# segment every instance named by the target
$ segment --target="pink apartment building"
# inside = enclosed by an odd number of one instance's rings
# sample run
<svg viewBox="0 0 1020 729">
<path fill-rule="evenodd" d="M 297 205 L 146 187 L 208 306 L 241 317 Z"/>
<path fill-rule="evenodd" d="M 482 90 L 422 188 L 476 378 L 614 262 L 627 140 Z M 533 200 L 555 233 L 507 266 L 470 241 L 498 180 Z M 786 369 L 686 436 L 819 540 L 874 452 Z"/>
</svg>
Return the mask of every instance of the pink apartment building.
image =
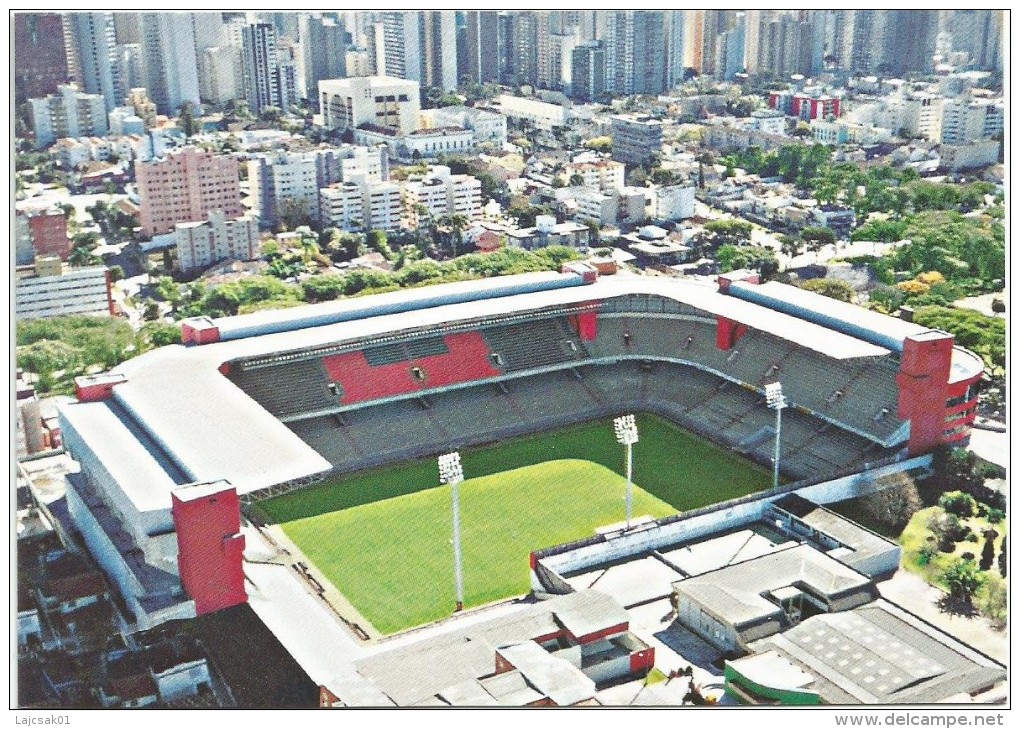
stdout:
<svg viewBox="0 0 1020 729">
<path fill-rule="evenodd" d="M 141 200 L 140 223 L 144 235 L 149 236 L 171 232 L 176 224 L 206 220 L 210 211 L 219 210 L 230 220 L 243 214 L 239 184 L 239 166 L 236 158 L 201 151 L 191 146 L 178 151 L 169 152 L 161 159 L 136 164 L 136 177 Z"/>
</svg>

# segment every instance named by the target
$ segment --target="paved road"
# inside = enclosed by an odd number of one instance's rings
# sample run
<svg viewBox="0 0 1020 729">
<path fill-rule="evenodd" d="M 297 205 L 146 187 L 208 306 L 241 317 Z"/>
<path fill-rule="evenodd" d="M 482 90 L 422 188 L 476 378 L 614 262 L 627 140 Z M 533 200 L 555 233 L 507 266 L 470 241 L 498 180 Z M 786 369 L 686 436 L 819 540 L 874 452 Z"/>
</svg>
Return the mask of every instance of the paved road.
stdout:
<svg viewBox="0 0 1020 729">
<path fill-rule="evenodd" d="M 969 449 L 981 458 L 1008 469 L 1009 442 L 1007 433 L 1001 433 L 974 428 L 971 434 Z"/>
</svg>

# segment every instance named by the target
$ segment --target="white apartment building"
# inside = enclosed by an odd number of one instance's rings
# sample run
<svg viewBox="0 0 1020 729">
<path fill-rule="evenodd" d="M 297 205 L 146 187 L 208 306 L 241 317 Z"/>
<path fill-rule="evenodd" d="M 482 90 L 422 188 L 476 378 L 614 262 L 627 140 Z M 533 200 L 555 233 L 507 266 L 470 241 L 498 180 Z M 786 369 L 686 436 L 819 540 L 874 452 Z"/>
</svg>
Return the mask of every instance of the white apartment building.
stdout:
<svg viewBox="0 0 1020 729">
<path fill-rule="evenodd" d="M 404 194 L 409 222 L 412 227 L 421 227 L 429 217 L 434 220 L 447 215 L 463 215 L 469 220 L 480 219 L 482 214 L 481 193 L 481 184 L 478 179 L 468 175 L 452 175 L 448 166 L 435 166 L 430 168 L 428 177 L 420 181 L 407 182 L 404 186 Z"/>
<path fill-rule="evenodd" d="M 419 86 L 417 82 L 386 76 L 370 76 L 353 78 L 324 80 L 319 82 L 319 96 L 322 124 L 328 128 L 344 130 L 357 128 L 366 124 L 378 128 L 395 130 L 398 134 L 407 135 L 418 128 L 420 109 Z"/>
<path fill-rule="evenodd" d="M 604 192 L 622 189 L 625 184 L 625 164 L 614 160 L 600 160 L 596 162 L 584 163 L 569 163 L 564 166 L 563 174 L 566 184 L 571 185 L 570 181 L 575 175 L 579 175 L 583 180 L 581 184 L 586 187 L 596 188 Z"/>
<path fill-rule="evenodd" d="M 110 111 L 108 115 L 108 131 L 111 136 L 136 135 L 146 135 L 144 120 L 137 116 L 132 106 L 117 107 Z"/>
<path fill-rule="evenodd" d="M 74 138 L 85 136 L 102 136 L 108 132 L 108 121 L 106 104 L 103 95 L 81 93 L 74 84 L 59 85 L 57 93 L 43 98 L 29 99 L 36 148 L 40 149 L 48 146 L 58 139 L 67 137 Z"/>
<path fill-rule="evenodd" d="M 752 112 L 748 128 L 763 132 L 769 134 L 786 135 L 786 118 L 783 113 L 775 110 L 770 109 L 768 110 L 757 110 Z"/>
<path fill-rule="evenodd" d="M 687 185 L 657 186 L 653 191 L 653 200 L 654 218 L 662 220 L 677 221 L 693 217 L 695 213 L 695 187 Z"/>
<path fill-rule="evenodd" d="M 540 129 L 550 130 L 555 127 L 567 126 L 567 109 L 563 106 L 526 98 L 518 97 L 504 94 L 497 98 L 494 105 L 495 109 L 510 118 L 527 120 Z"/>
<path fill-rule="evenodd" d="M 991 137 L 1003 131 L 1004 111 L 1002 99 L 974 101 L 958 100 L 946 100 L 943 106 L 941 133 L 941 142 L 945 144 L 961 145 Z"/>
<path fill-rule="evenodd" d="M 219 210 L 211 211 L 205 221 L 180 223 L 175 226 L 176 246 L 179 268 L 185 272 L 206 267 L 223 260 L 253 260 L 260 254 L 258 216 L 249 212 L 237 219 L 229 219 Z"/>
<path fill-rule="evenodd" d="M 385 181 L 375 182 L 362 178 L 329 186 L 320 190 L 320 205 L 324 225 L 352 232 L 377 229 L 389 232 L 399 230 L 402 224 L 403 212 L 401 189 L 397 183 Z"/>
<path fill-rule="evenodd" d="M 581 222 L 591 220 L 596 222 L 601 226 L 612 225 L 616 223 L 619 210 L 619 199 L 616 193 L 605 194 L 597 191 L 585 191 L 576 195 L 574 199 L 577 205 L 577 211 L 574 219 Z"/>
<path fill-rule="evenodd" d="M 345 144 L 339 147 L 302 152 L 280 152 L 272 154 L 258 154 L 248 162 L 248 178 L 261 224 L 265 229 L 276 226 L 288 205 L 297 205 L 316 221 L 321 220 L 319 191 L 338 182 L 360 178 L 372 181 L 381 181 L 388 178 L 388 151 L 386 147 L 363 147 Z"/>
<path fill-rule="evenodd" d="M 217 46 L 204 49 L 199 58 L 199 74 L 201 98 L 209 103 L 220 104 L 242 97 L 244 93 L 241 60 L 241 49 L 234 46 Z"/>
</svg>

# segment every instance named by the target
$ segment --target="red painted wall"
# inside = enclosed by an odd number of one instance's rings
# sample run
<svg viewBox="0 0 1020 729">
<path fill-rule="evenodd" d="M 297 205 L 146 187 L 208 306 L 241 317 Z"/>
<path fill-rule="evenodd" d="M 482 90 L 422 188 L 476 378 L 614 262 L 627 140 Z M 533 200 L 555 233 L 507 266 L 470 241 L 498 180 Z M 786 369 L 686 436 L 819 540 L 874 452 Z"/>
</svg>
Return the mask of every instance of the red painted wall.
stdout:
<svg viewBox="0 0 1020 729">
<path fill-rule="evenodd" d="M 326 357 L 323 361 L 330 379 L 340 385 L 344 392 L 341 402 L 346 404 L 370 400 L 463 382 L 498 376 L 502 373 L 491 364 L 489 348 L 480 332 L 466 332 L 444 336 L 449 353 L 372 367 L 363 352 L 354 352 Z M 424 381 L 417 380 L 410 372 L 415 366 L 426 372 Z"/>
<path fill-rule="evenodd" d="M 942 443 L 949 389 L 948 384 L 953 348 L 953 338 L 950 334 L 928 333 L 917 337 L 909 337 L 905 340 L 900 369 L 897 380 L 900 387 L 899 400 L 899 417 L 911 420 L 911 432 L 908 447 L 911 455 L 929 452 Z"/>
<path fill-rule="evenodd" d="M 578 323 L 577 327 L 579 335 L 582 341 L 594 341 L 597 337 L 597 312 L 592 311 L 579 314 L 577 318 Z"/>
<path fill-rule="evenodd" d="M 186 323 L 182 323 L 182 343 L 186 345 L 191 345 L 196 344 L 200 345 L 219 341 L 219 331 L 217 327 L 197 329 Z"/>
<path fill-rule="evenodd" d="M 654 666 L 655 656 L 655 650 L 653 646 L 648 648 L 631 654 L 630 659 L 630 665 L 632 674 L 649 670 Z"/>
<path fill-rule="evenodd" d="M 738 322 L 722 317 L 717 317 L 716 344 L 717 348 L 728 351 L 749 331 L 747 326 Z"/>
<path fill-rule="evenodd" d="M 93 402 L 109 399 L 112 395 L 114 386 L 122 383 L 127 380 L 122 377 L 116 380 L 90 384 L 83 384 L 82 380 L 87 378 L 75 378 L 75 389 L 76 397 L 79 402 Z"/>
<path fill-rule="evenodd" d="M 594 642 L 601 639 L 619 634 L 628 631 L 629 623 L 624 622 L 590 634 L 582 636 L 574 636 L 570 634 L 572 638 L 582 645 Z"/>
<path fill-rule="evenodd" d="M 240 501 L 233 486 L 225 485 L 222 490 L 189 500 L 186 488 L 172 494 L 172 511 L 179 547 L 178 564 L 182 585 L 189 596 L 195 601 L 197 614 L 202 615 L 246 602 L 242 558 L 245 540 L 240 531 Z"/>
</svg>

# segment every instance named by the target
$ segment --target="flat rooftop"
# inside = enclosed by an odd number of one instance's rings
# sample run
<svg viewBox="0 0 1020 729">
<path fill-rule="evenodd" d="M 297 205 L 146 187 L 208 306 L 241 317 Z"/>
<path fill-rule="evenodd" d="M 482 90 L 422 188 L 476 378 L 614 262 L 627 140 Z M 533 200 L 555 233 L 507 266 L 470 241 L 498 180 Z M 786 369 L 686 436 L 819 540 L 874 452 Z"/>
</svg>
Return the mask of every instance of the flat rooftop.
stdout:
<svg viewBox="0 0 1020 729">
<path fill-rule="evenodd" d="M 872 580 L 807 545 L 800 545 L 677 582 L 675 586 L 678 592 L 707 607 L 730 624 L 737 627 L 763 619 L 782 611 L 777 604 L 766 599 L 762 595 L 794 584 L 805 585 L 824 596 L 833 598 L 870 587 Z"/>
<path fill-rule="evenodd" d="M 775 501 L 772 506 L 789 512 L 810 526 L 834 538 L 854 551 L 850 554 L 842 554 L 838 557 L 839 561 L 852 567 L 864 562 L 875 556 L 896 548 L 895 543 L 825 508 L 794 494 Z"/>
<path fill-rule="evenodd" d="M 892 703 L 931 704 L 992 687 L 1006 678 L 1005 667 L 972 649 L 895 605 L 881 599 L 849 611 L 817 615 L 782 633 L 750 644 L 755 654 L 775 654 L 812 677 L 812 683 L 803 687 L 817 692 L 826 703 Z"/>
</svg>

